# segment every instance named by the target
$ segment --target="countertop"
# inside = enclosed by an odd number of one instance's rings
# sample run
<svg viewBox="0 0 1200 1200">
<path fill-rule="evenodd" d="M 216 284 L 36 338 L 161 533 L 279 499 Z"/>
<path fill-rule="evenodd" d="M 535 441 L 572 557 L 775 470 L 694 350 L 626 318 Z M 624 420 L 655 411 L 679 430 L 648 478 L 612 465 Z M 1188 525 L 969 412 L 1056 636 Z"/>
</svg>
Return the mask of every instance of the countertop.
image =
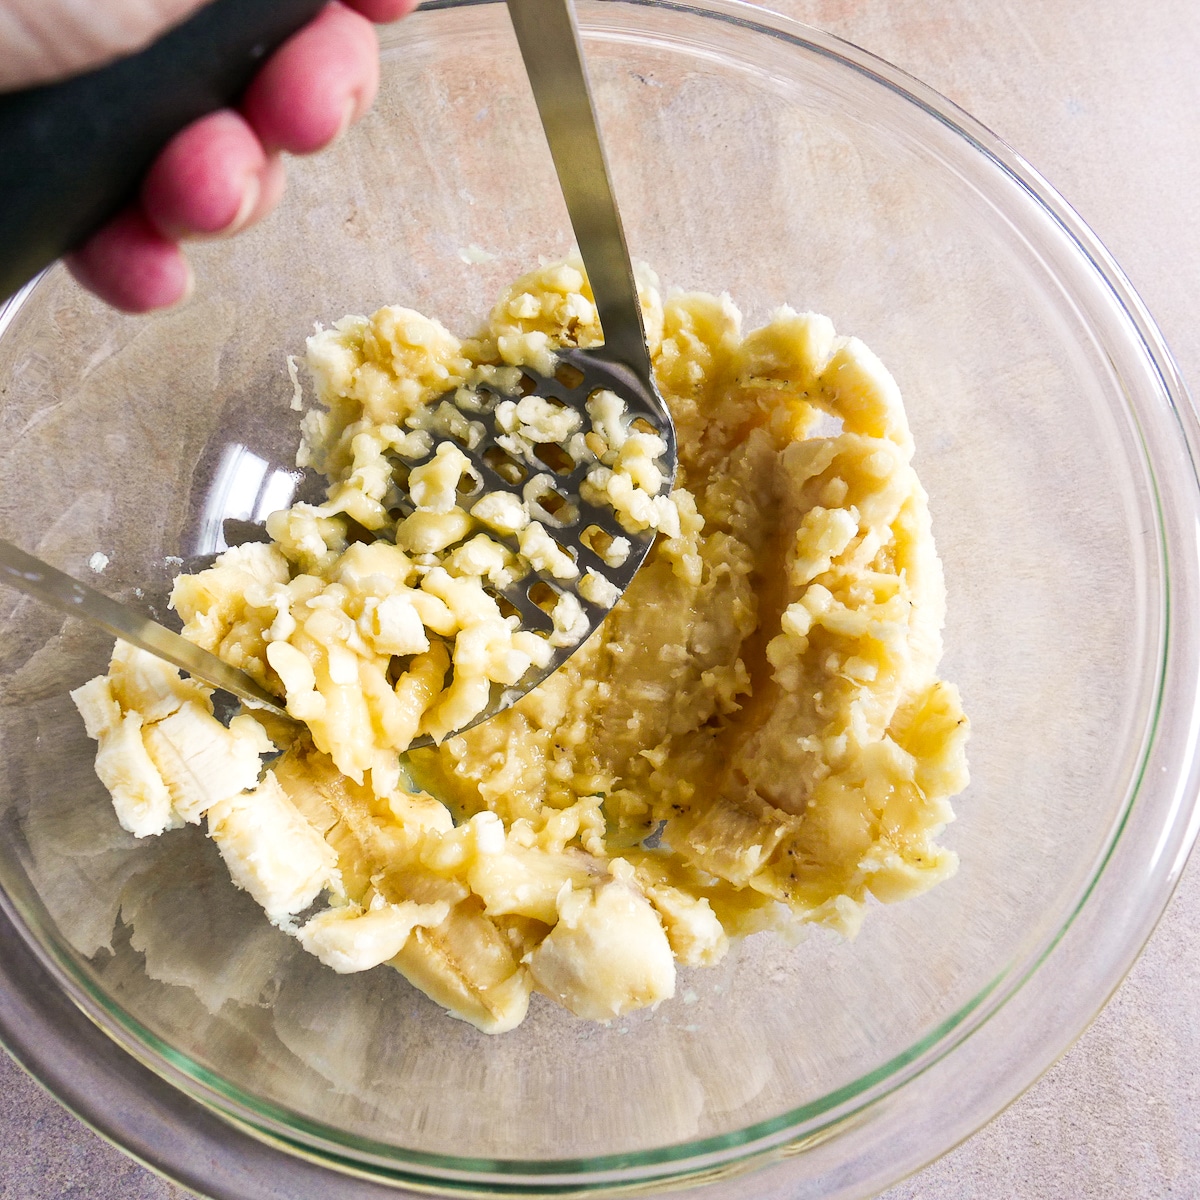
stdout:
<svg viewBox="0 0 1200 1200">
<path fill-rule="evenodd" d="M 1200 290 L 1200 3 L 1192 0 L 1131 4 L 1126 0 L 774 0 L 770 7 L 845 37 L 915 74 L 983 121 L 1050 179 L 1110 248 L 1154 314 L 1193 389 L 1200 388 L 1200 334 L 1196 298 Z M 1030 1091 L 963 1145 L 885 1194 L 885 1200 L 944 1200 L 979 1197 L 1013 1200 L 1127 1200 L 1200 1196 L 1200 861 L 1193 859 L 1165 916 L 1127 980 L 1077 1044 Z M 173 1200 L 187 1195 L 100 1141 L 0 1054 L 0 1197 L 16 1200 Z"/>
</svg>

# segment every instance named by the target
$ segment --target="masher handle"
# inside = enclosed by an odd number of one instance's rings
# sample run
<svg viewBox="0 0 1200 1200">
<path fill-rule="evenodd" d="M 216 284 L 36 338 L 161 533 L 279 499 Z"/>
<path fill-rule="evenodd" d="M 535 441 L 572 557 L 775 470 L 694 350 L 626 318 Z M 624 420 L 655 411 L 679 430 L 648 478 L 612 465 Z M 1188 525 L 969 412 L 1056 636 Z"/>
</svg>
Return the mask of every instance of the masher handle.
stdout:
<svg viewBox="0 0 1200 1200">
<path fill-rule="evenodd" d="M 629 253 L 596 120 L 572 0 L 507 0 L 508 8 L 596 304 L 603 332 L 606 356 L 627 365 L 646 383 L 653 379 Z"/>
</svg>

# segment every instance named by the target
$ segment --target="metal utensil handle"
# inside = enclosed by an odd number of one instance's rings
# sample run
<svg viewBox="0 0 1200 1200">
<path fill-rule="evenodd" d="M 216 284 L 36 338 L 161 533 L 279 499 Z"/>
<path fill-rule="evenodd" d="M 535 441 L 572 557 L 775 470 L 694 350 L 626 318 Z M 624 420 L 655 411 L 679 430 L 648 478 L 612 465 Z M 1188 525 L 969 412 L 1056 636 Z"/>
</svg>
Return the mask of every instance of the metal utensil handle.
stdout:
<svg viewBox="0 0 1200 1200">
<path fill-rule="evenodd" d="M 572 0 L 507 0 L 508 8 L 595 300 L 604 334 L 606 355 L 632 368 L 643 381 L 652 378 L 641 313 L 624 232 L 612 189 L 586 74 Z"/>
<path fill-rule="evenodd" d="M 14 292 L 50 263 L 82 242 L 128 201 L 164 143 L 190 122 L 231 102 L 244 90 L 268 54 L 321 10 L 325 0 L 215 0 L 144 50 L 99 69 L 61 82 L 0 95 L 0 301 Z"/>
<path fill-rule="evenodd" d="M 81 618 L 191 674 L 214 687 L 226 690 L 244 700 L 282 712 L 279 700 L 263 689 L 246 673 L 230 666 L 217 657 L 134 610 L 81 583 L 4 540 L 0 540 L 0 583 L 5 583 L 70 615 Z"/>
</svg>

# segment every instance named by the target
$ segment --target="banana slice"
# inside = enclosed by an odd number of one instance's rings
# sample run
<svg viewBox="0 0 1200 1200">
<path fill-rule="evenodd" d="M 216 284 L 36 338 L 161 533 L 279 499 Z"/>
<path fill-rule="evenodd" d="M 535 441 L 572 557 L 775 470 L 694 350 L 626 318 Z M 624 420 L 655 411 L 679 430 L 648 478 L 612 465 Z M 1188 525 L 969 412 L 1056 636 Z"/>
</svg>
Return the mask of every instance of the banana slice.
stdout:
<svg viewBox="0 0 1200 1200">
<path fill-rule="evenodd" d="M 123 711 L 136 711 L 147 725 L 161 720 L 175 712 L 186 702 L 194 702 L 212 712 L 207 700 L 212 690 L 189 678 L 184 678 L 177 669 L 148 653 L 119 639 L 114 646 L 108 674 L 113 694 Z"/>
<path fill-rule="evenodd" d="M 260 786 L 252 791 L 220 800 L 208 808 L 209 833 L 217 845 L 235 883 L 251 894 L 277 925 L 310 905 L 326 887 L 341 888 L 335 852 L 290 800 L 270 770 Z"/>
<path fill-rule="evenodd" d="M 662 885 L 646 889 L 647 896 L 662 920 L 672 952 L 680 963 L 687 966 L 701 966 L 712 965 L 720 961 L 728 950 L 729 938 L 706 897 L 693 896 L 678 888 Z"/>
<path fill-rule="evenodd" d="M 454 1016 L 491 1035 L 506 1032 L 519 1025 L 526 1015 L 533 982 L 527 969 L 517 960 L 507 936 L 484 914 L 482 901 L 472 895 L 454 906 L 438 926 L 417 928 L 391 963 L 408 980 Z"/>
<path fill-rule="evenodd" d="M 262 726 L 252 718 L 244 715 L 234 718 L 227 729 L 200 703 L 189 700 L 173 713 L 145 730 L 146 748 L 169 791 L 175 811 L 187 822 L 196 824 L 210 807 L 256 785 L 261 771 L 260 755 L 270 752 L 272 746 Z"/>
<path fill-rule="evenodd" d="M 606 865 L 578 851 L 555 853 L 508 844 L 500 853 L 479 856 L 470 868 L 467 877 L 471 890 L 483 899 L 488 916 L 513 915 L 527 917 L 552 926 L 558 919 L 557 899 L 564 886 L 585 888 Z"/>
<path fill-rule="evenodd" d="M 598 887 L 576 890 L 565 884 L 558 903 L 558 922 L 542 943 L 528 957 L 529 970 L 539 989 L 579 1017 L 605 1022 L 635 1009 L 653 1006 L 675 994 L 675 967 L 671 947 L 657 913 L 642 893 L 632 883 L 632 871 L 617 859 L 611 865 L 628 869 Z"/>
<path fill-rule="evenodd" d="M 449 907 L 444 901 L 426 906 L 408 902 L 400 904 L 381 903 L 364 909 L 354 904 L 328 909 L 316 915 L 296 932 L 303 948 L 338 973 L 353 973 L 370 969 L 396 957 L 417 926 L 437 926 L 449 916 Z"/>
<path fill-rule="evenodd" d="M 87 733 L 99 743 L 95 763 L 96 774 L 109 792 L 120 826 L 137 837 L 154 836 L 183 823 L 173 808 L 170 792 L 147 751 L 143 738 L 143 720 L 138 712 L 122 713 L 108 678 L 100 675 L 69 694 L 84 720 Z"/>
</svg>

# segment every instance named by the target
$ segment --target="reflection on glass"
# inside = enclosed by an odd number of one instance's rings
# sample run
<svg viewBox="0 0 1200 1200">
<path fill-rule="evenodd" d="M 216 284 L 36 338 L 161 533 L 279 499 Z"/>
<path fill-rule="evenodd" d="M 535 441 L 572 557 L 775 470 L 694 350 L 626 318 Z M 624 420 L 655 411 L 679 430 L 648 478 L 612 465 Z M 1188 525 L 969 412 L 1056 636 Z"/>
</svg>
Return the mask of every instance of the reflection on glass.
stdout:
<svg viewBox="0 0 1200 1200">
<path fill-rule="evenodd" d="M 229 549 L 224 522 L 232 520 L 262 525 L 271 513 L 288 506 L 292 501 L 301 478 L 300 473 L 271 467 L 269 463 L 241 443 L 225 446 L 204 503 L 195 554 L 213 554 Z"/>
</svg>

